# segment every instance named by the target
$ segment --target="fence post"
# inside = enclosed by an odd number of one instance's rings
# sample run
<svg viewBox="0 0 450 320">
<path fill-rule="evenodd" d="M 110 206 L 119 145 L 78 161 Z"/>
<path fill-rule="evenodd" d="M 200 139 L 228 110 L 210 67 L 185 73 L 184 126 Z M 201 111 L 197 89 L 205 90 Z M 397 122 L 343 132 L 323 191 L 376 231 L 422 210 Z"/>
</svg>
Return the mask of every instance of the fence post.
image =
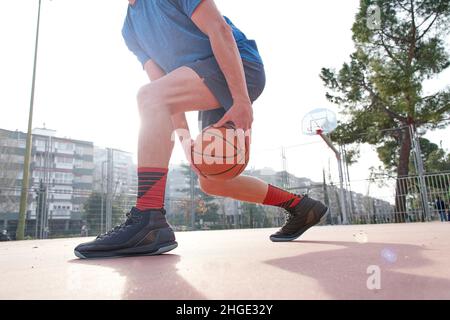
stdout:
<svg viewBox="0 0 450 320">
<path fill-rule="evenodd" d="M 347 214 L 347 210 L 345 201 L 344 188 L 344 184 L 343 180 L 344 180 L 342 164 L 342 159 L 341 154 L 332 143 L 331 139 L 324 134 L 321 130 L 316 131 L 320 136 L 332 150 L 335 154 L 337 161 L 339 173 L 340 187 L 339 192 L 340 204 L 342 212 L 342 219 L 341 223 L 344 224 L 348 224 Z"/>
<path fill-rule="evenodd" d="M 414 124 L 409 124 L 410 135 L 411 139 L 414 153 L 414 161 L 419 178 L 419 186 L 421 198 L 423 209 L 422 221 L 427 221 L 430 219 L 430 215 L 428 203 L 428 197 L 427 188 L 424 177 L 424 169 L 423 162 L 421 154 L 420 142 L 417 136 L 416 130 Z"/>
</svg>

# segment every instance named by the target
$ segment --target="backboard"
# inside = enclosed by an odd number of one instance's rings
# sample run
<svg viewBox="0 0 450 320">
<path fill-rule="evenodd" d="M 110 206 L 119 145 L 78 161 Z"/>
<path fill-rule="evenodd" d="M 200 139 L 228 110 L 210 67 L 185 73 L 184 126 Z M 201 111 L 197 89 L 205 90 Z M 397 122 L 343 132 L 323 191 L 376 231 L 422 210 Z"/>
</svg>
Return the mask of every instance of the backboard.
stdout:
<svg viewBox="0 0 450 320">
<path fill-rule="evenodd" d="M 328 109 L 324 108 L 319 108 L 313 110 L 305 115 L 302 122 L 302 128 L 303 134 L 312 136 L 321 133 L 327 134 L 332 132 L 337 126 L 337 121 L 336 114 L 332 111 Z"/>
</svg>

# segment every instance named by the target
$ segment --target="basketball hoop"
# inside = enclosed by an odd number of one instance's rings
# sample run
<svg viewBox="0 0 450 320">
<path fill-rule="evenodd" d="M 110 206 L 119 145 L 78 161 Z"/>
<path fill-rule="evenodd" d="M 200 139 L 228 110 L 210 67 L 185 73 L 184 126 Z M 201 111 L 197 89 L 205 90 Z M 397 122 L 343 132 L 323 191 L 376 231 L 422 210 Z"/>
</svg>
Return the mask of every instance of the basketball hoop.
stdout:
<svg viewBox="0 0 450 320">
<path fill-rule="evenodd" d="M 315 109 L 304 116 L 302 123 L 302 128 L 303 134 L 311 136 L 324 134 L 328 134 L 335 130 L 337 126 L 337 121 L 336 114 L 332 111 L 328 109 L 324 108 L 318 108 L 320 109 Z"/>
<path fill-rule="evenodd" d="M 333 111 L 324 108 L 316 109 L 306 114 L 303 119 L 302 124 L 302 130 L 304 135 L 312 136 L 319 135 L 322 139 L 335 154 L 336 156 L 338 166 L 340 183 L 339 194 L 342 216 L 342 224 L 348 224 L 347 215 L 347 210 L 345 202 L 343 179 L 342 159 L 339 151 L 333 144 L 331 140 L 327 135 L 335 130 L 337 126 L 337 120 L 336 115 Z"/>
</svg>

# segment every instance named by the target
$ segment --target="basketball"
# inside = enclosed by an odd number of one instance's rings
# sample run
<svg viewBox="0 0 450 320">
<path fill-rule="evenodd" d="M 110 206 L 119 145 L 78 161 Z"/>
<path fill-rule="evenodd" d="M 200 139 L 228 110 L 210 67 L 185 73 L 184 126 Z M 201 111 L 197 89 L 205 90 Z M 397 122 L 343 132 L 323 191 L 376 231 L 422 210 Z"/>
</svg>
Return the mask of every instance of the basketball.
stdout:
<svg viewBox="0 0 450 320">
<path fill-rule="evenodd" d="M 209 127 L 204 129 L 197 137 L 191 150 L 192 154 L 192 163 L 198 170 L 201 173 L 210 179 L 217 180 L 230 180 L 240 175 L 245 169 L 249 161 L 249 137 L 245 135 L 242 130 L 236 130 L 232 125 L 227 125 L 219 128 Z"/>
</svg>

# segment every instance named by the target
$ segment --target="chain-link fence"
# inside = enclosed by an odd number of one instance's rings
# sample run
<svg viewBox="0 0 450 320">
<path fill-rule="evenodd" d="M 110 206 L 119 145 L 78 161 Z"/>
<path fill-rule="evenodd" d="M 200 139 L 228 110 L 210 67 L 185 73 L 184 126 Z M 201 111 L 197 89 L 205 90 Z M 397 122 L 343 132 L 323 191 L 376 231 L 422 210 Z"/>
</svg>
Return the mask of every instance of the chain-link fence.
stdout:
<svg viewBox="0 0 450 320">
<path fill-rule="evenodd" d="M 439 220 L 444 221 L 450 221 L 450 172 L 424 174 L 420 176 L 397 177 L 385 175 L 363 180 L 356 180 L 347 182 L 344 191 L 344 205 L 340 204 L 339 189 L 334 182 L 310 185 L 302 188 L 293 188 L 310 194 L 326 203 L 330 208 L 331 213 L 328 223 L 337 224 L 342 220 L 342 211 L 345 210 L 350 224 L 406 222 L 418 222 Z M 357 193 L 351 190 L 360 190 Z"/>
<path fill-rule="evenodd" d="M 389 176 L 378 177 L 368 180 L 352 181 L 346 185 L 344 194 L 345 204 L 340 203 L 339 188 L 334 182 L 322 183 L 315 183 L 305 178 L 297 178 L 285 172 L 269 173 L 261 171 L 251 171 L 247 173 L 262 178 L 272 184 L 282 186 L 289 181 L 289 191 L 308 194 L 314 198 L 322 201 L 331 209 L 326 224 L 341 224 L 344 209 L 348 218 L 348 222 L 352 224 L 406 222 L 415 222 L 436 220 L 447 221 L 450 207 L 450 173 L 441 173 L 427 174 L 422 177 L 416 176 L 397 178 Z M 26 237 L 31 238 L 50 238 L 92 236 L 105 232 L 126 219 L 126 214 L 135 203 L 136 196 L 132 193 L 116 193 L 112 195 L 95 191 L 85 191 L 62 190 L 57 187 L 41 185 L 30 190 L 26 226 Z M 230 199 L 209 197 L 195 189 L 191 198 L 189 186 L 173 185 L 169 177 L 169 184 L 166 194 L 165 206 L 169 222 L 177 231 L 227 229 L 234 228 L 258 228 L 279 227 L 284 221 L 284 211 L 278 208 L 238 202 Z M 20 187 L 0 187 L 0 228 L 3 239 L 14 238 L 17 226 L 20 196 Z M 351 191 L 366 189 L 365 193 Z"/>
<path fill-rule="evenodd" d="M 118 194 L 113 197 L 95 191 L 88 193 L 63 192 L 46 187 L 30 190 L 25 234 L 27 239 L 43 239 L 88 236 L 94 236 L 107 231 L 116 225 L 124 222 L 127 214 L 135 203 L 136 194 Z M 166 197 L 165 202 L 166 217 L 176 231 L 209 230 L 240 228 L 253 228 L 276 227 L 284 222 L 284 217 L 279 208 L 250 204 L 240 203 L 230 199 L 209 197 L 202 194 L 195 194 L 192 201 L 188 192 L 185 197 Z M 20 196 L 20 188 L 4 188 L 0 189 L 0 231 L 3 231 L 3 240 L 14 239 L 17 227 Z"/>
<path fill-rule="evenodd" d="M 416 221 L 435 220 L 448 221 L 450 201 L 450 173 L 436 173 L 434 174 L 425 174 L 422 176 L 404 177 L 397 180 L 396 187 L 396 192 L 395 205 L 397 217 L 399 219 L 405 218 L 410 221 Z"/>
</svg>

